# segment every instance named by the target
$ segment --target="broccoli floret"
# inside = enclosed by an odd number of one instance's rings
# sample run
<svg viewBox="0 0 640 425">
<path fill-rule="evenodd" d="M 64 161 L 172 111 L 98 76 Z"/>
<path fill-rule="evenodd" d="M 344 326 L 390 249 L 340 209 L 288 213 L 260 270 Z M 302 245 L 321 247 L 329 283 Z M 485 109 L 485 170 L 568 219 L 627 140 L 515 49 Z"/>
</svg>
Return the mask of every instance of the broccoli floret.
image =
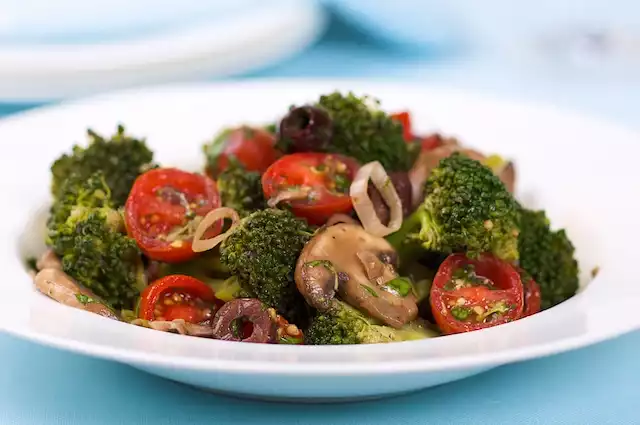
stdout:
<svg viewBox="0 0 640 425">
<path fill-rule="evenodd" d="M 220 195 L 223 206 L 235 209 L 242 217 L 246 216 L 255 211 L 266 208 L 266 203 L 262 189 L 260 173 L 253 171 L 247 171 L 238 161 L 232 161 L 227 169 L 218 176 L 217 182 Z"/>
<path fill-rule="evenodd" d="M 111 192 L 105 181 L 104 175 L 100 170 L 86 179 L 75 174 L 71 176 L 62 183 L 59 190 L 59 195 L 54 201 L 50 209 L 50 214 L 48 219 L 47 226 L 54 233 L 57 228 L 65 223 L 73 210 L 79 207 L 90 208 L 112 208 Z"/>
<path fill-rule="evenodd" d="M 48 221 L 47 243 L 61 259 L 63 270 L 81 284 L 87 287 L 115 308 L 131 308 L 140 291 L 145 285 L 144 272 L 140 252 L 135 241 L 124 234 L 124 222 L 120 212 L 112 208 L 108 189 L 100 172 L 81 182 L 76 176 L 62 184 L 59 198 L 52 207 L 52 214 Z"/>
<path fill-rule="evenodd" d="M 436 332 L 428 327 L 425 322 L 417 321 L 410 323 L 399 329 L 383 325 L 342 301 L 334 300 L 331 306 L 327 311 L 316 314 L 311 320 L 310 324 L 305 333 L 305 344 L 312 345 L 329 345 L 362 344 L 397 342 L 422 339 L 436 336 Z"/>
<path fill-rule="evenodd" d="M 74 174 L 82 179 L 87 179 L 97 171 L 102 171 L 106 182 L 111 191 L 112 202 L 116 208 L 124 205 L 135 179 L 143 172 L 152 167 L 153 154 L 147 147 L 145 141 L 127 136 L 124 127 L 118 125 L 117 132 L 110 139 L 106 139 L 89 129 L 88 134 L 90 141 L 88 147 L 74 146 L 70 154 L 64 154 L 52 164 L 51 171 L 53 176 L 51 190 L 54 198 L 60 196 L 62 184 Z"/>
<path fill-rule="evenodd" d="M 486 252 L 490 252 L 502 259 L 510 261 L 518 260 L 518 224 L 519 216 L 517 203 L 501 181 L 490 169 L 479 162 L 459 153 L 455 153 L 441 161 L 437 167 L 433 169 L 426 183 L 426 197 L 421 205 L 403 224 L 399 231 L 389 236 L 389 240 L 399 251 L 402 259 L 403 251 L 409 251 L 418 245 L 427 250 L 443 253 L 466 252 L 470 257 Z"/>
<path fill-rule="evenodd" d="M 410 166 L 410 155 L 407 143 L 404 141 L 402 125 L 394 120 L 387 114 L 379 108 L 379 100 L 368 97 L 358 97 L 350 92 L 345 95 L 338 92 L 321 96 L 317 105 L 327 110 L 333 121 L 333 134 L 332 139 L 327 148 L 330 152 L 343 154 L 354 158 L 363 163 L 374 161 L 379 161 L 387 171 L 406 171 Z"/>
<path fill-rule="evenodd" d="M 564 229 L 553 231 L 550 227 L 550 223 L 544 211 L 536 211 L 521 209 L 521 229 L 519 237 L 520 265 L 540 286 L 541 294 L 541 308 L 545 309 L 558 304 L 574 295 L 577 291 L 579 284 L 579 266 L 575 256 L 575 249 Z"/>
<path fill-rule="evenodd" d="M 157 266 L 157 278 L 175 274 L 181 274 L 191 276 L 200 280 L 209 286 L 214 290 L 216 297 L 225 302 L 229 301 L 235 298 L 252 297 L 240 285 L 236 276 L 230 276 L 229 271 L 220 261 L 220 257 L 219 250 L 215 249 L 203 253 L 191 260 L 179 263 L 159 263 Z"/>
<path fill-rule="evenodd" d="M 305 222 L 295 217 L 287 210 L 267 209 L 255 212 L 243 219 L 222 244 L 220 250 L 222 264 L 227 267 L 231 274 L 237 276 L 242 287 L 250 294 L 276 310 L 291 322 L 302 323 L 306 320 L 307 311 L 306 304 L 297 290 L 294 280 L 296 262 L 301 251 L 312 235 L 311 230 Z"/>
</svg>

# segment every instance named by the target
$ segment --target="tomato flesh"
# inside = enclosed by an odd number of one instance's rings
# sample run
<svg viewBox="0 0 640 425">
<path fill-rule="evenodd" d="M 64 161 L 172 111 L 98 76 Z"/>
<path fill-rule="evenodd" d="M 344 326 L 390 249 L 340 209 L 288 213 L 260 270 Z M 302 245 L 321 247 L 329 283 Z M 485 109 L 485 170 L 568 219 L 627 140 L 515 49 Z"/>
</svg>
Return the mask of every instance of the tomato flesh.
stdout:
<svg viewBox="0 0 640 425">
<path fill-rule="evenodd" d="M 146 172 L 137 178 L 125 205 L 125 220 L 128 233 L 134 238 L 140 248 L 150 259 L 167 262 L 179 262 L 188 260 L 195 256 L 191 246 L 192 237 L 198 222 L 197 218 L 205 215 L 212 210 L 220 206 L 220 199 L 215 182 L 206 176 L 187 172 L 172 168 L 160 168 Z M 207 237 L 215 236 L 221 230 L 219 222 L 208 231 Z"/>
<path fill-rule="evenodd" d="M 139 317 L 146 320 L 171 320 L 181 319 L 191 323 L 198 323 L 210 320 L 215 312 L 223 303 L 215 297 L 214 291 L 208 286 L 199 280 L 185 275 L 171 275 L 159 279 L 147 286 L 141 295 Z"/>
<path fill-rule="evenodd" d="M 249 171 L 256 171 L 262 173 L 278 158 L 279 154 L 275 146 L 276 141 L 274 135 L 263 129 L 243 126 L 238 128 L 228 130 L 222 133 L 207 149 L 207 158 L 208 162 L 207 173 L 211 178 L 215 178 L 229 166 L 231 160 L 235 159 Z"/>
<path fill-rule="evenodd" d="M 477 259 L 471 259 L 462 254 L 452 254 L 442 263 L 436 275 L 431 289 L 430 300 L 433 316 L 443 333 L 450 334 L 466 332 L 483 329 L 516 320 L 522 317 L 524 306 L 523 286 L 518 271 L 510 264 L 490 255 L 486 254 Z"/>
<path fill-rule="evenodd" d="M 268 168 L 261 179 L 265 198 L 271 199 L 286 193 L 292 195 L 295 199 L 286 200 L 295 215 L 304 218 L 311 224 L 320 225 L 325 223 L 333 214 L 342 213 L 349 213 L 353 207 L 349 193 L 350 185 L 359 167 L 358 163 L 354 159 L 340 155 L 320 153 L 297 153 L 282 157 Z"/>
<path fill-rule="evenodd" d="M 539 285 L 532 279 L 530 279 L 525 282 L 524 287 L 524 310 L 523 317 L 530 316 L 537 313 L 541 311 L 541 291 Z"/>
</svg>

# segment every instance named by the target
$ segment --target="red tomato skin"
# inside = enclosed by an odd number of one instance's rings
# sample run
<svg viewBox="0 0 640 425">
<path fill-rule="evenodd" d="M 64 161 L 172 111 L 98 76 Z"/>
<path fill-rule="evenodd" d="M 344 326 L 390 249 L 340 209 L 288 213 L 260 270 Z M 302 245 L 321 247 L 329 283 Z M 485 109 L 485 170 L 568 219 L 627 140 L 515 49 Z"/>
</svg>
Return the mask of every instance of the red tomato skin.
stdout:
<svg viewBox="0 0 640 425">
<path fill-rule="evenodd" d="M 412 126 L 410 113 L 408 111 L 396 112 L 398 113 L 391 114 L 391 119 L 392 119 L 402 124 L 403 130 L 403 137 L 405 141 L 410 142 L 415 139 L 412 132 Z"/>
<path fill-rule="evenodd" d="M 269 167 L 262 177 L 262 185 L 265 198 L 269 199 L 275 196 L 279 190 L 278 186 L 287 182 L 291 185 L 309 184 L 318 187 L 323 186 L 319 181 L 315 181 L 311 171 L 305 167 L 321 164 L 329 155 L 346 164 L 349 171 L 349 177 L 352 181 L 359 168 L 358 161 L 344 155 L 306 152 L 292 154 L 284 156 Z M 333 215 L 339 213 L 347 214 L 352 211 L 353 205 L 349 194 L 335 195 L 324 190 L 312 205 L 305 201 L 291 201 L 289 204 L 294 215 L 306 219 L 311 225 L 322 225 Z"/>
<path fill-rule="evenodd" d="M 524 308 L 523 317 L 527 317 L 537 313 L 541 311 L 541 291 L 539 285 L 532 279 L 528 279 L 524 284 Z"/>
<path fill-rule="evenodd" d="M 443 143 L 441 136 L 437 134 L 433 134 L 419 139 L 420 141 L 422 151 L 428 150 L 432 150 L 442 145 Z"/>
<path fill-rule="evenodd" d="M 216 158 L 211 158 L 208 160 L 215 163 L 207 168 L 207 174 L 214 179 L 229 166 L 230 159 L 234 158 L 238 161 L 249 171 L 256 171 L 262 173 L 280 156 L 275 146 L 276 140 L 274 135 L 263 129 L 243 126 L 231 130 L 214 143 L 219 143 L 219 153 Z"/>
<path fill-rule="evenodd" d="M 203 194 L 206 204 L 195 209 L 196 215 L 202 216 L 214 209 L 220 207 L 221 202 L 215 181 L 204 175 L 191 173 L 174 168 L 159 168 L 148 171 L 137 178 L 125 205 L 125 224 L 129 236 L 135 239 L 142 252 L 151 259 L 164 262 L 173 263 L 187 261 L 196 255 L 192 249 L 191 240 L 183 240 L 181 244 L 172 244 L 166 241 L 161 241 L 144 229 L 140 223 L 140 218 L 146 212 L 158 213 L 167 222 L 177 226 L 184 218 L 184 207 L 163 204 L 155 199 L 154 191 L 165 186 L 179 186 L 176 188 L 197 194 Z M 208 235 L 214 237 L 221 229 L 221 224 L 215 224 Z"/>
<path fill-rule="evenodd" d="M 441 264 L 435 277 L 430 294 L 430 303 L 433 315 L 438 326 L 444 334 L 451 334 L 469 332 L 495 326 L 517 320 L 521 318 L 524 310 L 524 295 L 522 282 L 519 273 L 511 264 L 488 254 L 484 254 L 478 259 L 470 259 L 463 254 L 452 254 Z M 459 321 L 451 314 L 446 303 L 446 298 L 463 297 L 474 300 L 483 301 L 495 301 L 506 299 L 516 307 L 498 320 L 487 323 L 478 323 Z M 470 287 L 452 291 L 448 291 L 443 288 L 450 280 L 455 270 L 467 264 L 473 264 L 478 274 L 487 277 L 492 280 L 498 289 L 493 290 L 483 287 Z"/>
<path fill-rule="evenodd" d="M 155 309 L 156 305 L 164 294 L 168 292 L 182 292 L 191 294 L 194 297 L 209 303 L 220 303 L 212 289 L 201 281 L 193 277 L 185 275 L 178 275 L 177 274 L 163 277 L 149 284 L 143 291 L 140 298 L 139 313 L 139 318 L 146 320 L 155 320 Z"/>
</svg>

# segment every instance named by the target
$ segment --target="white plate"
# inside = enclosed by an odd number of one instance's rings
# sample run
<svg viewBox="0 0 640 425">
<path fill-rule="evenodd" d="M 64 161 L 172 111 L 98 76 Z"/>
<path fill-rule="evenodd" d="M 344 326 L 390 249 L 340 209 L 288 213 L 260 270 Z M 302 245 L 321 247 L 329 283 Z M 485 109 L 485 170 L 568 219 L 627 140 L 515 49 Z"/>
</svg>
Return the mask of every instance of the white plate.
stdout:
<svg viewBox="0 0 640 425">
<path fill-rule="evenodd" d="M 67 37 L 80 39 L 67 42 L 63 36 L 52 37 L 64 29 L 49 22 L 52 41 L 42 41 L 43 35 L 35 32 L 35 42 L 25 35 L 14 40 L 5 34 L 11 15 L 0 16 L 0 98 L 4 101 L 39 101 L 80 96 L 141 85 L 182 82 L 221 77 L 250 71 L 281 60 L 300 51 L 316 39 L 324 29 L 327 19 L 323 9 L 314 2 L 291 0 L 251 1 L 245 0 L 238 6 L 221 6 L 190 3 L 188 8 L 192 14 L 199 11 L 202 17 L 192 16 L 183 11 L 176 11 L 176 20 L 194 23 L 169 26 L 170 16 L 156 11 L 157 19 L 140 17 L 140 28 L 152 28 L 146 31 L 125 27 L 136 22 L 132 16 L 122 20 L 123 32 L 131 36 L 116 36 L 103 30 L 109 36 L 102 40 L 83 25 Z M 36 26 L 38 19 L 46 19 L 41 13 L 26 22 Z M 131 5 L 124 9 L 141 14 L 141 6 Z M 95 19 L 96 10 L 85 8 L 84 13 Z M 115 17 L 112 11 L 103 15 L 112 23 Z"/>
<path fill-rule="evenodd" d="M 229 84 L 172 86 L 116 93 L 30 112 L 0 121 L 0 137 L 8 153 L 0 157 L 0 177 L 3 203 L 0 248 L 4 259 L 0 303 L 0 329 L 36 342 L 129 364 L 152 373 L 204 388 L 252 396 L 322 400 L 379 396 L 422 388 L 458 379 L 504 364 L 565 351 L 602 341 L 639 327 L 640 286 L 633 270 L 637 254 L 638 228 L 635 224 L 640 180 L 640 168 L 635 164 L 640 148 L 638 135 L 611 125 L 544 106 L 526 105 L 438 88 L 393 84 L 286 80 Z M 290 104 L 304 102 L 335 88 L 375 94 L 388 110 L 410 109 L 420 130 L 438 128 L 460 136 L 469 144 L 515 158 L 517 164 L 519 196 L 529 205 L 545 206 L 555 226 L 568 226 L 583 270 L 584 290 L 569 301 L 532 317 L 483 331 L 414 342 L 363 346 L 329 347 L 261 345 L 224 342 L 167 334 L 112 321 L 58 304 L 35 291 L 22 266 L 22 258 L 40 249 L 50 178 L 48 170 L 51 161 L 75 142 L 83 142 L 87 126 L 108 134 L 121 121 L 132 134 L 146 136 L 159 161 L 167 165 L 201 167 L 200 144 L 223 126 L 246 122 L 262 123 L 280 116 Z M 601 274 L 587 284 L 590 269 L 599 264 Z"/>
</svg>

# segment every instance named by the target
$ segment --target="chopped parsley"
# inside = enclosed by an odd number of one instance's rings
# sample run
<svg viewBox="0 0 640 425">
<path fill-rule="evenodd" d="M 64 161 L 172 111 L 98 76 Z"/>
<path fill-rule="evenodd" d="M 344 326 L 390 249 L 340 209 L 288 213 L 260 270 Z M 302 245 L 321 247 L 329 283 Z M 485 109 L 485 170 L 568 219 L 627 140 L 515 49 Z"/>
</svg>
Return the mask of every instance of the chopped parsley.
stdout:
<svg viewBox="0 0 640 425">
<path fill-rule="evenodd" d="M 467 287 L 478 286 L 484 286 L 490 289 L 495 289 L 492 281 L 486 277 L 480 276 L 476 273 L 475 268 L 471 263 L 457 269 L 453 272 L 450 280 L 444 285 L 444 290 L 451 291 Z"/>
<path fill-rule="evenodd" d="M 467 320 L 472 313 L 472 309 L 471 309 L 467 307 L 459 306 L 454 306 L 451 310 L 451 314 L 458 320 L 462 321 Z"/>
<path fill-rule="evenodd" d="M 351 183 L 350 179 L 345 175 L 341 174 L 336 174 L 334 178 L 335 188 L 336 191 L 341 193 L 345 193 L 349 190 Z"/>
<path fill-rule="evenodd" d="M 99 302 L 91 297 L 84 294 L 78 293 L 76 294 L 76 298 L 81 304 L 86 305 L 92 303 L 99 303 Z"/>
<path fill-rule="evenodd" d="M 390 288 L 393 292 L 395 292 L 402 297 L 406 297 L 411 291 L 413 287 L 412 282 L 407 278 L 402 277 L 398 277 L 393 279 L 385 284 L 385 288 L 386 287 Z"/>
<path fill-rule="evenodd" d="M 369 286 L 367 285 L 361 284 L 359 285 L 372 296 L 376 298 L 380 297 L 379 296 L 375 290 Z"/>
<path fill-rule="evenodd" d="M 282 335 L 284 336 L 280 337 L 279 342 L 281 344 L 292 344 L 290 345 L 300 344 L 303 342 L 302 338 L 296 338 L 286 335 Z"/>
</svg>

